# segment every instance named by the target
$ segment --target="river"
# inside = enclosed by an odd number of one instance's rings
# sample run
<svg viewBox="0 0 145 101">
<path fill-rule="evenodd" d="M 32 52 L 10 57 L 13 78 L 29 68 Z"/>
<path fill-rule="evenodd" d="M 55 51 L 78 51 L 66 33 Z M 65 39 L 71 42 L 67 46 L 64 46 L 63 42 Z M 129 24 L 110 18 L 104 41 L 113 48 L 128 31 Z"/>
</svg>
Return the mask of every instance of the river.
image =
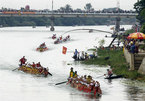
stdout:
<svg viewBox="0 0 145 101">
<path fill-rule="evenodd" d="M 49 28 L 43 27 L 38 27 L 34 28 L 30 27 L 8 27 L 0 28 L 0 100 L 3 101 L 62 101 L 145 101 L 145 84 L 140 82 L 123 79 L 117 79 L 110 81 L 106 80 L 102 77 L 98 77 L 106 73 L 107 67 L 101 67 L 92 65 L 90 66 L 83 65 L 78 62 L 76 62 L 71 58 L 73 54 L 72 52 L 76 49 L 79 51 L 86 51 L 90 48 L 94 48 L 94 46 L 99 46 L 98 41 L 105 38 L 105 46 L 109 45 L 112 38 L 106 38 L 105 35 L 110 35 L 110 34 L 99 32 L 95 32 L 90 33 L 87 31 L 76 31 L 63 34 L 67 31 L 74 29 L 85 28 L 91 28 L 108 31 L 112 31 L 109 29 L 113 26 L 78 26 L 68 27 L 56 26 L 55 29 L 56 31 L 50 33 Z M 54 84 L 61 82 L 66 81 L 71 67 L 72 67 L 77 71 L 79 75 L 90 75 L 96 80 L 100 82 L 102 91 L 103 93 L 101 97 L 97 98 L 83 92 L 81 92 L 65 84 L 57 85 Z M 34 63 L 41 62 L 41 66 L 48 67 L 53 76 L 49 76 L 46 78 L 28 74 L 16 70 L 12 72 L 12 70 L 18 67 L 19 60 L 24 55 L 29 63 L 36 62 Z M 55 41 L 50 38 L 53 34 L 57 34 L 57 36 L 64 34 L 64 36 L 70 35 L 71 40 L 65 43 L 57 44 L 57 45 L 52 43 Z M 50 50 L 41 53 L 36 51 L 36 48 L 44 41 L 49 49 Z M 66 55 L 62 54 L 62 48 L 63 46 L 67 47 L 68 51 L 67 51 Z M 132 26 L 122 26 L 126 28 L 130 28 Z"/>
</svg>

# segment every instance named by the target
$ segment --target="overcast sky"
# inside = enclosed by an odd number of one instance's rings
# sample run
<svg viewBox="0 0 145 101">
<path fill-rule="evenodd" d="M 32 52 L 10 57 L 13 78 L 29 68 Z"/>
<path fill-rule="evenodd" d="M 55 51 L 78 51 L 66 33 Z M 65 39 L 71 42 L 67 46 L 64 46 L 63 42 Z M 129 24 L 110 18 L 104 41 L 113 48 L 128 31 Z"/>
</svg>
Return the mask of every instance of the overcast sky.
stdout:
<svg viewBox="0 0 145 101">
<path fill-rule="evenodd" d="M 54 4 L 54 9 L 60 9 L 58 8 L 63 7 L 67 4 L 72 5 L 70 6 L 74 9 L 79 8 L 84 9 L 84 7 L 86 4 L 87 3 L 91 3 L 94 9 L 97 10 L 102 10 L 104 8 L 109 8 L 116 7 L 117 5 L 117 1 L 120 1 L 120 8 L 123 9 L 128 10 L 132 10 L 133 8 L 134 3 L 138 2 L 136 1 L 138 0 L 53 0 Z M 10 8 L 19 9 L 21 7 L 26 7 L 24 6 L 29 5 L 31 9 L 51 9 L 52 4 L 52 0 L 0 0 L 0 8 L 3 7 Z"/>
</svg>

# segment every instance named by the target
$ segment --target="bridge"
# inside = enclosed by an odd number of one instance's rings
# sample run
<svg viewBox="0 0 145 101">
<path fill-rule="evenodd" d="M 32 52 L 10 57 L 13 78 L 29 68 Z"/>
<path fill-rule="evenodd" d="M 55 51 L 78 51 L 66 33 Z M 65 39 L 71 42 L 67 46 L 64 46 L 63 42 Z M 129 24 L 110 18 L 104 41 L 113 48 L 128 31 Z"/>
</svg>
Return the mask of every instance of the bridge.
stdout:
<svg viewBox="0 0 145 101">
<path fill-rule="evenodd" d="M 104 13 L 100 12 L 101 13 L 94 12 L 90 12 L 86 13 L 88 12 L 83 13 L 82 11 L 82 13 L 76 12 L 52 12 L 54 11 L 48 12 L 36 12 L 38 11 L 32 12 L 24 12 L 19 11 L 15 12 L 0 12 L 0 17 L 49 17 L 51 21 L 51 26 L 50 30 L 52 31 L 56 30 L 54 28 L 54 22 L 55 18 L 60 17 L 76 17 L 91 18 L 101 17 L 106 18 L 116 18 L 116 21 L 115 32 L 119 32 L 120 28 L 120 22 L 121 18 L 134 18 L 139 14 L 135 13 L 130 13 L 132 12 L 126 13 L 106 13 L 108 12 Z"/>
</svg>

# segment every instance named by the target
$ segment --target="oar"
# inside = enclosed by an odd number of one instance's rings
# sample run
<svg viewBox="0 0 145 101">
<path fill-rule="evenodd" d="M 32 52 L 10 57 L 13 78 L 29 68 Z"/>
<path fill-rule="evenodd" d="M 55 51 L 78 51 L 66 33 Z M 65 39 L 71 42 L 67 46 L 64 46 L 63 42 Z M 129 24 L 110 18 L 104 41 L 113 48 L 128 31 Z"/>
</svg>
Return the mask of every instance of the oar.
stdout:
<svg viewBox="0 0 145 101">
<path fill-rule="evenodd" d="M 16 68 L 11 71 L 14 71 L 19 68 Z"/>
<path fill-rule="evenodd" d="M 48 74 L 52 76 L 52 75 L 49 71 Z"/>
<path fill-rule="evenodd" d="M 57 83 L 54 85 L 58 85 L 63 84 L 68 82 L 69 81 L 65 81 L 63 82 Z"/>
<path fill-rule="evenodd" d="M 105 75 L 102 75 L 95 78 L 99 78 Z"/>
<path fill-rule="evenodd" d="M 53 75 L 49 72 L 47 73 L 52 76 Z M 47 66 L 47 71 L 49 71 L 49 70 Z"/>
</svg>

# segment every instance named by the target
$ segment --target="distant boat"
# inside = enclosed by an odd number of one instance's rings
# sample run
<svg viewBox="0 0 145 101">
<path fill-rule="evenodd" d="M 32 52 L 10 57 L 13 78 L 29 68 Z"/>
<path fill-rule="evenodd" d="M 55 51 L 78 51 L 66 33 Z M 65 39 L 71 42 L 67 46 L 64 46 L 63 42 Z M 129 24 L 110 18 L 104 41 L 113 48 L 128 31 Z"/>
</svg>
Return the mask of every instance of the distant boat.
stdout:
<svg viewBox="0 0 145 101">
<path fill-rule="evenodd" d="M 36 28 L 36 26 L 32 26 L 32 28 Z"/>
<path fill-rule="evenodd" d="M 93 29 L 91 29 L 90 28 L 89 33 L 93 32 Z"/>
<path fill-rule="evenodd" d="M 3 25 L 0 25 L 0 28 L 3 28 Z"/>
<path fill-rule="evenodd" d="M 46 24 L 46 28 L 49 28 L 48 24 L 47 26 Z"/>
<path fill-rule="evenodd" d="M 107 24 L 107 26 L 110 26 L 110 24 Z"/>
</svg>

